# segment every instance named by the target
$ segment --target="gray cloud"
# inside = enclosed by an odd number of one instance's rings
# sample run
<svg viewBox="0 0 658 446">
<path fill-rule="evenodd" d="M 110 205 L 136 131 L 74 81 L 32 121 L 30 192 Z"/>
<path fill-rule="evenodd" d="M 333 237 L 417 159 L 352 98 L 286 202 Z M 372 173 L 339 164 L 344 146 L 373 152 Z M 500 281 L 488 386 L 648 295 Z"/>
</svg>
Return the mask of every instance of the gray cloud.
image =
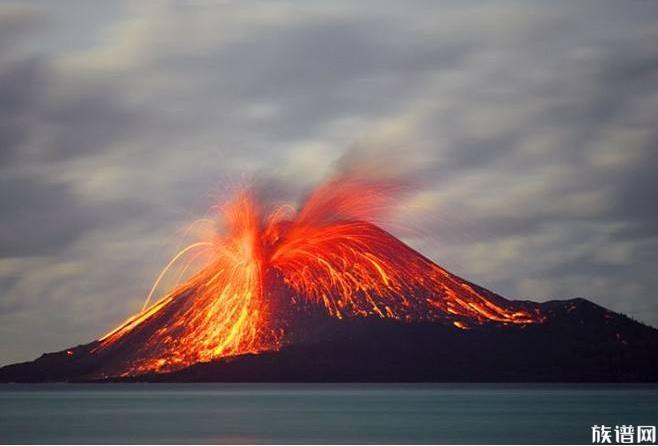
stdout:
<svg viewBox="0 0 658 446">
<path fill-rule="evenodd" d="M 655 20 L 658 7 L 651 3 L 518 3 L 502 1 L 470 4 L 419 2 L 401 5 L 394 2 L 310 4 L 301 1 L 282 4 L 191 2 L 126 3 L 122 8 L 78 17 L 44 2 L 0 8 L 0 287 L 0 358 L 7 363 L 94 338 L 138 308 L 152 278 L 180 242 L 180 231 L 242 179 L 254 179 L 271 200 L 299 198 L 316 182 L 338 170 L 359 169 L 403 176 L 416 192 L 406 196 L 402 216 L 389 229 L 455 272 L 513 298 L 550 299 L 581 295 L 654 325 L 658 324 L 655 270 L 658 265 L 658 216 L 653 202 L 658 180 L 654 174 L 658 143 L 655 127 L 658 75 Z M 48 336 L 32 333 L 37 323 Z"/>
</svg>

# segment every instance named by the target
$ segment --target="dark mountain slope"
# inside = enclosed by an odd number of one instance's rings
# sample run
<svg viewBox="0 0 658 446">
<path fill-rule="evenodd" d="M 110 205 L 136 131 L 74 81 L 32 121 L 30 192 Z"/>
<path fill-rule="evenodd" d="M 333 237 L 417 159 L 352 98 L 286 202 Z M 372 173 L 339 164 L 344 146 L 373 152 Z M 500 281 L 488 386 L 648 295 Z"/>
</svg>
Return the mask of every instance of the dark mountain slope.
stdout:
<svg viewBox="0 0 658 446">
<path fill-rule="evenodd" d="M 306 341 L 269 353 L 243 355 L 206 363 L 199 363 L 175 372 L 110 379 L 116 381 L 188 382 L 425 382 L 449 381 L 510 382 L 658 382 L 658 330 L 639 323 L 583 299 L 541 303 L 541 311 L 548 317 L 544 323 L 525 326 L 484 326 L 469 330 L 461 330 L 451 325 L 429 322 L 407 323 L 376 318 L 337 320 L 328 318 L 316 328 L 314 335 Z M 0 369 L 0 382 L 68 381 L 87 380 L 104 359 L 84 354 L 97 344 L 92 343 L 63 352 L 47 354 L 32 362 L 12 365 Z"/>
<path fill-rule="evenodd" d="M 544 323 L 522 327 L 491 326 L 472 330 L 460 330 L 450 326 L 428 323 L 407 324 L 388 320 L 366 319 L 333 322 L 332 333 L 317 341 L 291 346 L 280 351 L 256 355 L 245 355 L 213 362 L 198 364 L 170 374 L 131 377 L 129 381 L 175 382 L 180 381 L 203 382 L 313 381 L 324 382 L 410 382 L 455 381 L 508 382 L 658 382 L 658 331 L 582 299 L 554 301 L 541 305 L 550 318 Z"/>
</svg>

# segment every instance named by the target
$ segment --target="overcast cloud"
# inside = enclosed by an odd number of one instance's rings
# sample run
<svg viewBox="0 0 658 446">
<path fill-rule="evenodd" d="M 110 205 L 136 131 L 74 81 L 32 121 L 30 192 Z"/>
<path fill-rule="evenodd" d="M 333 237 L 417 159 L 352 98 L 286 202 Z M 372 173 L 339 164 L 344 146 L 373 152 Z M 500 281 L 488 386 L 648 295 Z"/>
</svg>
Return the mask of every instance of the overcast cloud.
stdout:
<svg viewBox="0 0 658 446">
<path fill-rule="evenodd" d="M 205 0 L 186 2 L 19 2 L 0 5 L 0 363 L 15 362 L 96 338 L 139 308 L 157 272 L 176 249 L 185 224 L 204 214 L 232 183 L 243 178 L 269 178 L 293 198 L 341 166 L 355 162 L 393 166 L 412 177 L 415 190 L 406 197 L 404 225 L 390 230 L 453 272 L 511 298 L 543 301 L 581 296 L 658 327 L 658 174 L 658 2 L 625 2 L 238 2 Z"/>
</svg>

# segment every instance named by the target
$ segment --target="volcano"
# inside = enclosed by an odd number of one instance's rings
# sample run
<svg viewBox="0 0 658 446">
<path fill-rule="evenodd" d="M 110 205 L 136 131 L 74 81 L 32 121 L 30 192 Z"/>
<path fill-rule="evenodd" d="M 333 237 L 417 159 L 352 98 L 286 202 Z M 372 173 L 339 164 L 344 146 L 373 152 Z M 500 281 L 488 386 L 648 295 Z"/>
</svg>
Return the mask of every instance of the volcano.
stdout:
<svg viewBox="0 0 658 446">
<path fill-rule="evenodd" d="M 395 184 L 342 178 L 328 182 L 311 193 L 299 210 L 284 204 L 265 206 L 248 189 L 241 189 L 220 210 L 221 229 L 213 229 L 211 235 L 182 249 L 161 272 L 141 311 L 96 341 L 43 356 L 33 361 L 0 368 L 0 381 L 404 381 L 658 381 L 658 331 L 582 299 L 541 303 L 509 300 L 452 274 L 400 241 L 376 223 L 391 207 L 398 190 Z M 153 304 L 151 300 L 163 277 L 174 273 L 184 279 Z M 202 265 L 189 273 L 195 263 Z"/>
</svg>

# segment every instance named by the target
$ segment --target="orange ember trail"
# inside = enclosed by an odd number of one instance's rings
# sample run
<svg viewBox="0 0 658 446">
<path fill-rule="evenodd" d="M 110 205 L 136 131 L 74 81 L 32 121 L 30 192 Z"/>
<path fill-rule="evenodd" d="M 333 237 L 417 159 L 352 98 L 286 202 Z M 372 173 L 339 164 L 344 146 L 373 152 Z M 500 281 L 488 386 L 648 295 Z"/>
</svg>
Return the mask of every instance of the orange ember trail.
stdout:
<svg viewBox="0 0 658 446">
<path fill-rule="evenodd" d="M 542 321 L 543 317 L 535 310 L 528 310 L 462 280 L 436 265 L 371 222 L 392 206 L 396 188 L 391 185 L 345 179 L 331 182 L 317 189 L 297 213 L 288 205 L 267 212 L 247 190 L 240 191 L 223 209 L 224 232 L 209 240 L 192 244 L 181 250 L 164 269 L 156 281 L 142 311 L 102 338 L 96 349 L 98 353 L 130 343 L 139 346 L 112 373 L 124 375 L 175 370 L 196 363 L 233 355 L 276 350 L 289 341 L 285 315 L 297 308 L 320 308 L 332 318 L 375 317 L 409 321 L 443 321 L 463 330 L 488 322 L 503 324 L 529 324 Z M 207 264 L 183 283 L 149 306 L 150 299 L 161 280 L 177 262 L 201 253 L 209 257 Z"/>
</svg>

